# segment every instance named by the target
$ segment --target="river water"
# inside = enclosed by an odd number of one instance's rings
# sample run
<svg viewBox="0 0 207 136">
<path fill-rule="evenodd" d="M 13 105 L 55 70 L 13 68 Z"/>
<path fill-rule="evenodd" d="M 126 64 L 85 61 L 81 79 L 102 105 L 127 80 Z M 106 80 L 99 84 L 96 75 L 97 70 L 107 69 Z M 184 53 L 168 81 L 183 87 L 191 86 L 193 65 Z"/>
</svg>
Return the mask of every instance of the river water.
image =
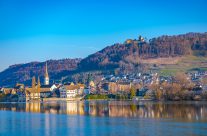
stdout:
<svg viewBox="0 0 207 136">
<path fill-rule="evenodd" d="M 207 102 L 145 102 L 116 101 L 82 101 L 78 102 L 59 102 L 37 103 L 0 103 L 0 136 L 19 136 L 23 135 L 28 136 L 68 136 L 134 136 L 207 136 Z"/>
</svg>

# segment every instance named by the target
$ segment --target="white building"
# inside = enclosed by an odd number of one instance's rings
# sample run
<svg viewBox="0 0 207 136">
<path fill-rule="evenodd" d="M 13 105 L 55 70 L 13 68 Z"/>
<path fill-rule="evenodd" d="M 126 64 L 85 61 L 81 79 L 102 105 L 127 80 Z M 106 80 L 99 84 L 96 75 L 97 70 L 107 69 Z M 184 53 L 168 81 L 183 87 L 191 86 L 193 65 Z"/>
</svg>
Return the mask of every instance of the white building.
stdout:
<svg viewBox="0 0 207 136">
<path fill-rule="evenodd" d="M 59 89 L 60 94 L 60 98 L 67 98 L 66 94 L 66 90 L 65 86 L 61 86 Z"/>
<path fill-rule="evenodd" d="M 50 89 L 50 91 L 55 91 L 58 87 L 58 85 L 54 84 L 53 84 Z"/>
<path fill-rule="evenodd" d="M 72 98 L 77 96 L 78 95 L 83 95 L 84 91 L 84 85 L 79 84 L 77 85 L 62 85 L 64 86 L 60 87 L 59 92 L 60 90 L 60 98 Z"/>
<path fill-rule="evenodd" d="M 59 91 L 60 89 L 60 97 L 63 98 L 71 98 L 76 96 L 77 94 L 78 96 L 78 87 L 75 85 L 65 85 L 61 87 L 60 87 Z"/>
</svg>

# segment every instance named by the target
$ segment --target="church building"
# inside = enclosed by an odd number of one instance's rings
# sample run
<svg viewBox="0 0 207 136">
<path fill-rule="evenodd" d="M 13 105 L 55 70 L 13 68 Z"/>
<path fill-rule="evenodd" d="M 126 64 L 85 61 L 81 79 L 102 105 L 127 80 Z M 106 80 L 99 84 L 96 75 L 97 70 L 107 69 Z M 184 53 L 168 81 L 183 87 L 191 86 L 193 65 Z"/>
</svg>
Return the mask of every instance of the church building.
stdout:
<svg viewBox="0 0 207 136">
<path fill-rule="evenodd" d="M 26 100 L 26 101 L 35 100 L 40 100 L 40 98 L 45 98 L 49 96 L 49 94 L 50 96 L 52 92 L 50 90 L 51 86 L 50 88 L 49 81 L 49 77 L 47 64 L 46 62 L 45 70 L 44 85 L 41 85 L 39 77 L 38 78 L 38 82 L 36 82 L 35 75 L 32 79 L 32 87 L 25 88 Z"/>
</svg>

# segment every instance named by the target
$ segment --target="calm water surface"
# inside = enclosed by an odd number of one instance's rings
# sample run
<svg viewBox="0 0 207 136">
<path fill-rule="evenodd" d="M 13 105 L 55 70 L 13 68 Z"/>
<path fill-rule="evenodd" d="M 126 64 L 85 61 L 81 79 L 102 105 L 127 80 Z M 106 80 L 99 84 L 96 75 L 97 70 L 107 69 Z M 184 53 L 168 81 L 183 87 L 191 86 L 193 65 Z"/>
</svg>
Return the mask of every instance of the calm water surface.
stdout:
<svg viewBox="0 0 207 136">
<path fill-rule="evenodd" d="M 140 102 L 118 101 L 83 101 L 79 102 L 61 102 L 39 103 L 0 103 L 0 136 L 19 136 L 23 135 L 34 136 L 43 136 L 41 135 L 51 136 L 55 135 L 62 136 L 68 135 L 69 136 L 77 135 L 84 136 L 126 136 L 175 136 L 207 136 L 207 102 L 169 102 L 165 103 L 159 102 Z"/>
</svg>

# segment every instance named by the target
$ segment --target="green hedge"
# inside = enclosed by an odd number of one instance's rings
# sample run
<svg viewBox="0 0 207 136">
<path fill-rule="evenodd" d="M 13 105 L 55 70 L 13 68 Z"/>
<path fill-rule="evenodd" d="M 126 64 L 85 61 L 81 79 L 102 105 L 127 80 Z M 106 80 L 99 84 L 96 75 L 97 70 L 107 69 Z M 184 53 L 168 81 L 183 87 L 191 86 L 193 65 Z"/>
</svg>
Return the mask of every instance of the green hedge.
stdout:
<svg viewBox="0 0 207 136">
<path fill-rule="evenodd" d="M 97 95 L 88 95 L 84 98 L 87 99 L 109 99 L 108 95 L 103 95 L 99 94 Z"/>
</svg>

